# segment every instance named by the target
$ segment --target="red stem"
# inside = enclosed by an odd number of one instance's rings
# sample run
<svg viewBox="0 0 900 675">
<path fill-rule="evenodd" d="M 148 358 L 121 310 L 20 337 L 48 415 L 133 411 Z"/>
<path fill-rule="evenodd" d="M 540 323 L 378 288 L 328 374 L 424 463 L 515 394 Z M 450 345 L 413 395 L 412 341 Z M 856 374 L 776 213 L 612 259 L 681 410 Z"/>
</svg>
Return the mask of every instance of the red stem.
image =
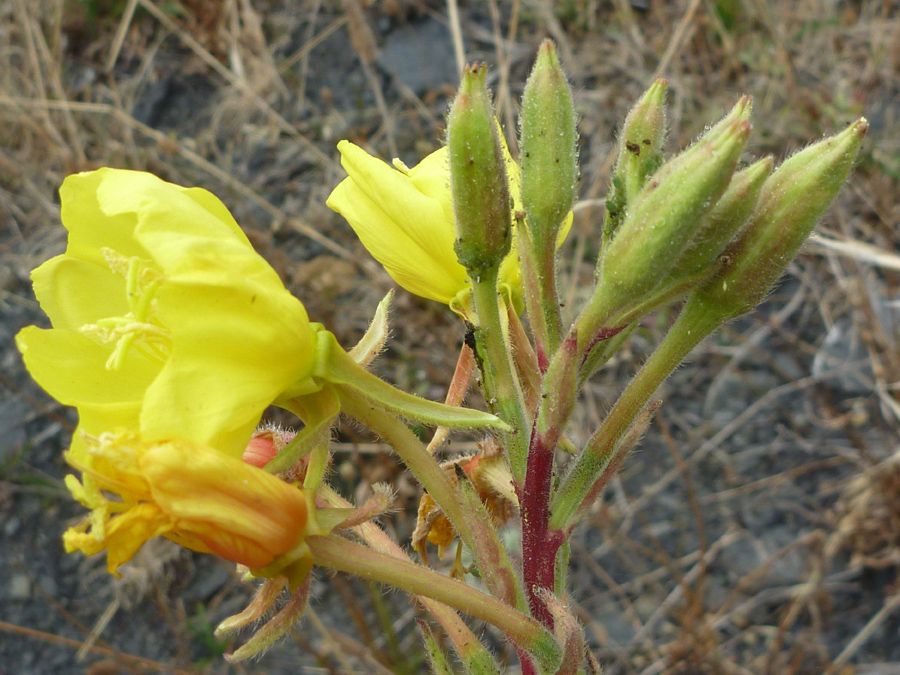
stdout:
<svg viewBox="0 0 900 675">
<path fill-rule="evenodd" d="M 585 360 L 590 354 L 594 347 L 601 342 L 611 339 L 627 327 L 627 324 L 612 328 L 602 328 L 597 332 L 588 345 L 584 353 Z"/>
<path fill-rule="evenodd" d="M 521 668 L 521 675 L 539 675 L 539 672 L 527 652 L 517 647 L 516 650 L 518 655 Z"/>
<path fill-rule="evenodd" d="M 544 588 L 554 593 L 555 581 L 555 562 L 557 550 L 564 540 L 561 532 L 551 537 L 548 530 L 549 508 L 555 443 L 549 444 L 546 438 L 533 428 L 524 487 L 520 495 L 522 512 L 523 548 L 523 573 L 526 590 L 533 616 L 545 626 L 552 629 L 553 619 L 545 603 L 538 598 L 535 588 Z"/>
</svg>

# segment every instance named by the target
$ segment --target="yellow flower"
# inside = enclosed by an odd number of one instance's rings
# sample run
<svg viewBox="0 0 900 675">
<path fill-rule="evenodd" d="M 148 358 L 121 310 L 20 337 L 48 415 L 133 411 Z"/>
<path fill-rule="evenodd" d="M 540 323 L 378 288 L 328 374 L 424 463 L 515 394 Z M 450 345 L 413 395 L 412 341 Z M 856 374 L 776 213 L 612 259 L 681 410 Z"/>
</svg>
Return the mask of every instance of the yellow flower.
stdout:
<svg viewBox="0 0 900 675">
<path fill-rule="evenodd" d="M 106 549 L 108 570 L 115 574 L 119 566 L 130 560 L 146 541 L 161 534 L 194 551 L 210 552 L 256 571 L 278 561 L 280 567 L 298 564 L 308 572 L 308 552 L 303 541 L 305 534 L 319 533 L 304 491 L 268 473 L 218 451 L 180 439 L 149 444 L 128 431 L 107 432 L 97 437 L 84 434 L 85 443 L 65 454 L 68 463 L 83 473 L 83 483 L 70 474 L 65 482 L 77 500 L 93 511 L 83 522 L 64 533 L 66 552 L 81 551 L 89 556 Z M 114 501 L 105 496 L 112 493 L 122 501 Z"/>
<path fill-rule="evenodd" d="M 458 262 L 454 249 L 455 229 L 447 149 L 443 148 L 431 154 L 411 169 L 395 158 L 393 169 L 350 142 L 342 141 L 338 145 L 343 165 L 349 176 L 338 185 L 327 200 L 328 206 L 345 217 L 363 244 L 399 285 L 414 294 L 446 304 L 463 316 L 471 305 L 469 283 L 465 268 Z M 521 278 L 514 246 L 513 251 L 501 265 L 500 284 L 515 304 L 521 303 Z M 521 209 L 518 167 L 507 153 L 507 166 L 514 202 L 514 209 Z"/>
<path fill-rule="evenodd" d="M 32 275 L 36 295 L 54 328 L 49 331 L 27 326 L 16 338 L 30 374 L 58 401 L 79 408 L 79 429 L 73 439 L 73 453 L 81 449 L 85 433 L 94 436 L 118 427 L 138 432 L 145 443 L 180 438 L 239 458 L 264 409 L 288 388 L 310 376 L 314 366 L 314 333 L 303 305 L 286 290 L 275 272 L 254 250 L 226 207 L 207 190 L 175 186 L 147 173 L 109 169 L 69 176 L 61 186 L 62 220 L 69 233 L 67 251 L 37 268 Z"/>
<path fill-rule="evenodd" d="M 465 268 L 458 262 L 454 247 L 456 233 L 446 146 L 429 155 L 413 168 L 406 167 L 399 159 L 394 159 L 394 169 L 348 141 L 338 143 L 342 164 L 349 176 L 338 185 L 327 200 L 328 206 L 345 217 L 365 247 L 399 285 L 414 294 L 446 304 L 464 317 L 471 306 L 470 287 Z M 500 269 L 500 286 L 517 308 L 521 307 L 521 277 L 515 243 Z M 503 145 L 514 212 L 522 210 L 521 193 L 521 170 Z M 561 228 L 557 246 L 565 240 L 573 220 L 571 212 Z"/>
</svg>

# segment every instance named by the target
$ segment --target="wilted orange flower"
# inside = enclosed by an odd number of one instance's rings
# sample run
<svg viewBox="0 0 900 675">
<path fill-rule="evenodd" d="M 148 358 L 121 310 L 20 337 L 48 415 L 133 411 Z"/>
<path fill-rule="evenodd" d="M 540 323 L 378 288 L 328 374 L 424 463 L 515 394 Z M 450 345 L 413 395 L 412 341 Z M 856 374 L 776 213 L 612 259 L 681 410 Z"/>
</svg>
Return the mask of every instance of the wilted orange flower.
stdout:
<svg viewBox="0 0 900 675">
<path fill-rule="evenodd" d="M 483 452 L 472 456 L 466 456 L 442 463 L 441 467 L 455 486 L 457 482 L 456 467 L 460 466 L 471 481 L 491 517 L 494 526 L 499 527 L 505 524 L 515 512 L 517 506 L 511 489 L 503 489 L 502 484 L 512 485 L 508 475 L 509 471 L 496 442 L 486 442 L 482 444 Z M 418 508 L 417 523 L 411 542 L 427 565 L 426 541 L 438 546 L 438 555 L 442 559 L 445 552 L 457 537 L 457 531 L 429 494 L 425 493 L 422 497 Z M 453 572 L 460 572 L 459 550 Z"/>
<path fill-rule="evenodd" d="M 130 431 L 102 433 L 99 437 L 85 436 L 85 442 L 65 455 L 68 463 L 83 473 L 82 483 L 70 474 L 65 482 L 76 499 L 92 511 L 82 522 L 65 533 L 64 542 L 68 552 L 79 550 L 90 556 L 106 549 L 108 570 L 115 574 L 119 566 L 130 560 L 147 540 L 162 535 L 194 551 L 213 553 L 256 571 L 282 561 L 282 569 L 308 559 L 303 537 L 318 531 L 307 493 L 258 468 L 221 452 L 180 439 L 148 444 Z M 109 493 L 117 496 L 121 501 L 108 498 Z"/>
</svg>

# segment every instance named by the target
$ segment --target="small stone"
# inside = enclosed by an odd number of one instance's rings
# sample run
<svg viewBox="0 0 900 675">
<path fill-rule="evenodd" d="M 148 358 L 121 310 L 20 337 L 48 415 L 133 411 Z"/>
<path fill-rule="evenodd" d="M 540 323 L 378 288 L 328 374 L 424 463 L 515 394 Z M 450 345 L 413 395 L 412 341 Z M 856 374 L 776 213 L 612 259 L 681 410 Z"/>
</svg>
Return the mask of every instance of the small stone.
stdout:
<svg viewBox="0 0 900 675">
<path fill-rule="evenodd" d="M 458 79 L 458 75 L 450 31 L 445 25 L 434 19 L 427 18 L 420 21 L 407 24 L 389 34 L 378 57 L 378 63 L 382 68 L 408 87 L 419 96 L 440 89 L 446 85 L 454 86 Z"/>
<path fill-rule="evenodd" d="M 630 621 L 620 613 L 612 609 L 607 610 L 603 610 L 593 617 L 594 621 L 601 626 L 606 633 L 610 642 L 617 645 L 628 645 L 634 639 L 636 632 Z"/>
<path fill-rule="evenodd" d="M 56 579 L 49 575 L 41 577 L 36 584 L 39 586 L 43 593 L 50 597 L 56 597 L 58 593 L 58 585 Z"/>
<path fill-rule="evenodd" d="M 18 532 L 21 527 L 21 520 L 15 516 L 11 516 L 5 524 L 4 527 L 4 535 L 11 538 Z"/>
<path fill-rule="evenodd" d="M 31 580 L 26 574 L 19 573 L 11 575 L 9 583 L 9 597 L 13 600 L 25 600 L 31 597 Z"/>
</svg>

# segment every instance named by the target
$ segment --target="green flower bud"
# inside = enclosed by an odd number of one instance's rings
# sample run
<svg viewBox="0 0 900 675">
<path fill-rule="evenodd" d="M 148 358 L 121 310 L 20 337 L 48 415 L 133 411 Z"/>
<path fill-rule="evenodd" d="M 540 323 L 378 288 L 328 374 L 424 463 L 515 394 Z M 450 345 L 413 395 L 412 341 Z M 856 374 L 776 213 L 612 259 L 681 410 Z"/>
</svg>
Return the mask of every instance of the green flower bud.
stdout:
<svg viewBox="0 0 900 675">
<path fill-rule="evenodd" d="M 534 67 L 525 87 L 522 102 L 521 135 L 522 196 L 529 230 L 537 250 L 549 248 L 554 250 L 558 229 L 574 203 L 577 173 L 576 132 L 574 105 L 570 88 L 559 62 L 553 42 L 545 39 L 540 48 Z"/>
<path fill-rule="evenodd" d="M 739 316 L 751 310 L 764 299 L 836 196 L 848 177 L 868 128 L 866 118 L 860 118 L 841 133 L 823 140 L 797 153 L 787 160 L 765 181 L 755 210 L 742 234 L 724 253 L 726 264 L 701 288 L 696 291 L 689 301 L 701 303 L 725 320 Z"/>
<path fill-rule="evenodd" d="M 490 95 L 486 86 L 486 64 L 472 64 L 465 68 L 459 92 L 452 106 L 448 120 L 448 145 L 451 174 L 451 184 L 457 232 L 457 237 L 454 248 L 460 262 L 472 277 L 479 277 L 487 270 L 499 265 L 511 248 L 511 218 L 509 186 L 506 174 L 505 162 L 494 121 Z"/>
<path fill-rule="evenodd" d="M 702 284 L 714 273 L 723 251 L 748 222 L 757 204 L 762 186 L 771 173 L 773 166 L 772 158 L 768 157 L 734 174 L 727 190 L 703 220 L 689 245 L 685 249 L 673 267 L 670 276 L 656 287 L 647 300 L 623 317 L 622 322 L 629 323 L 647 314 L 660 306 L 683 298 L 692 290 Z"/>
<path fill-rule="evenodd" d="M 688 149 L 662 166 L 644 187 L 629 207 L 621 225 L 604 252 L 601 262 L 599 284 L 591 303 L 594 308 L 602 307 L 612 315 L 620 314 L 642 303 L 657 286 L 672 273 L 673 266 L 694 237 L 701 223 L 727 189 L 749 134 L 750 126 L 746 120 L 734 119 L 724 128 L 713 130 Z"/>
<path fill-rule="evenodd" d="M 704 273 L 711 268 L 727 246 L 739 233 L 747 223 L 757 204 L 764 183 L 772 171 L 774 163 L 772 157 L 767 157 L 736 173 L 735 173 L 727 189 L 715 206 L 702 222 L 690 245 L 680 257 L 673 270 L 673 279 L 693 278 Z"/>
<path fill-rule="evenodd" d="M 607 199 L 607 211 L 604 233 L 605 241 L 611 237 L 624 215 L 627 204 L 637 195 L 648 177 L 657 170 L 663 161 L 662 149 L 665 138 L 666 119 L 665 114 L 666 79 L 657 79 L 644 94 L 627 116 L 621 132 L 618 156 L 613 172 L 612 184 Z"/>
<path fill-rule="evenodd" d="M 736 120 L 740 120 L 749 121 L 752 110 L 752 97 L 744 94 L 737 102 L 733 108 L 717 123 L 709 127 L 703 135 L 697 140 L 701 141 L 707 138 L 717 135 Z"/>
</svg>

